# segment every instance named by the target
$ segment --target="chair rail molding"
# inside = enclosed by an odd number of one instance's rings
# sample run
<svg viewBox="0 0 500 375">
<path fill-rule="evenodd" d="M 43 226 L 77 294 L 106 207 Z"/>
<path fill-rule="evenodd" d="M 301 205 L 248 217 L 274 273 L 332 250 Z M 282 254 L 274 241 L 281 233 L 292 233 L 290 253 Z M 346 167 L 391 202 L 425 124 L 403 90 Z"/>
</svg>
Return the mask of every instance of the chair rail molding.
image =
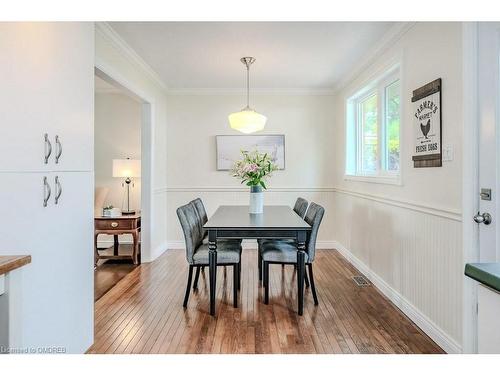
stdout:
<svg viewBox="0 0 500 375">
<path fill-rule="evenodd" d="M 280 187 L 271 187 L 266 190 L 268 192 L 311 192 L 334 193 L 343 194 L 378 202 L 384 204 L 390 205 L 437 216 L 460 222 L 462 221 L 462 214 L 459 210 L 448 208 L 432 206 L 427 204 L 405 200 L 391 198 L 384 196 L 364 193 L 333 187 L 323 186 L 325 187 L 301 187 L 284 186 Z M 178 193 L 187 192 L 211 193 L 222 192 L 248 192 L 248 188 L 239 186 L 168 186 L 155 189 L 156 194 L 164 192 L 180 192 Z"/>
</svg>

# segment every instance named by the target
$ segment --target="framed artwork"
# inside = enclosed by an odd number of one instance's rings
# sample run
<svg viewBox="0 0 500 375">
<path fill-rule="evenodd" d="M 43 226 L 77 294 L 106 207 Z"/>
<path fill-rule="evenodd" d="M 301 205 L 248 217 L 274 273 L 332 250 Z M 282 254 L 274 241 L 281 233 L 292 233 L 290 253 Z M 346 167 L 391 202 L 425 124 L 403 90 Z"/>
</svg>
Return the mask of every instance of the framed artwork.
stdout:
<svg viewBox="0 0 500 375">
<path fill-rule="evenodd" d="M 414 149 L 412 158 L 415 168 L 430 167 L 442 167 L 442 143 L 441 104 L 441 79 L 439 78 L 413 91 L 412 101 L 413 105 L 413 117 Z"/>
<path fill-rule="evenodd" d="M 268 153 L 281 171 L 285 169 L 285 135 L 217 135 L 216 140 L 217 168 L 219 171 L 230 170 L 236 160 L 241 158 L 241 151 L 257 151 L 261 153 Z"/>
</svg>

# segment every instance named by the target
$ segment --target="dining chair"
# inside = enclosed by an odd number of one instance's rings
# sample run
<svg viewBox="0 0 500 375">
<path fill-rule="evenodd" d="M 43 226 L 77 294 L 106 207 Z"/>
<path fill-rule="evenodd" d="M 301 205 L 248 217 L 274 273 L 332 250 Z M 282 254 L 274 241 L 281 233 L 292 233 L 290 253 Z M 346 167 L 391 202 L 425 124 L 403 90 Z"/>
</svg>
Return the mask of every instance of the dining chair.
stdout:
<svg viewBox="0 0 500 375">
<path fill-rule="evenodd" d="M 298 197 L 294 205 L 293 210 L 298 215 L 303 219 L 305 215 L 307 210 L 308 205 L 308 201 L 302 197 Z M 258 239 L 258 265 L 259 281 L 262 281 L 262 258 L 261 254 L 262 244 L 271 240 L 265 239 Z M 282 241 L 289 243 L 295 243 L 295 240 L 291 239 L 282 239 Z M 306 286 L 309 286 L 308 278 L 306 273 L 305 277 L 306 281 Z"/>
<path fill-rule="evenodd" d="M 272 241 L 267 241 L 262 244 L 263 274 L 265 291 L 264 296 L 264 303 L 268 305 L 269 295 L 269 264 L 296 264 L 298 270 L 297 255 L 297 249 L 295 244 L 278 240 Z M 317 234 L 325 211 L 323 207 L 311 201 L 304 219 L 311 227 L 311 231 L 308 234 L 306 241 L 306 246 L 305 263 L 309 272 L 309 279 L 315 305 L 318 305 L 318 300 L 315 285 L 313 271 L 313 263 L 315 258 Z"/>
<path fill-rule="evenodd" d="M 176 211 L 184 234 L 186 249 L 186 258 L 189 265 L 188 280 L 184 299 L 183 306 L 187 307 L 190 292 L 193 273 L 193 268 L 197 267 L 197 273 L 200 267 L 209 265 L 209 253 L 208 244 L 203 242 L 203 233 L 200 228 L 199 216 L 194 204 L 191 202 L 180 207 Z M 226 242 L 218 244 L 217 249 L 217 266 L 233 266 L 233 305 L 237 308 L 237 296 L 239 283 L 239 279 L 241 255 L 241 244 L 234 242 Z"/>
<path fill-rule="evenodd" d="M 203 228 L 204 224 L 208 221 L 208 216 L 205 207 L 201 198 L 197 198 L 189 202 L 194 205 L 198 218 L 199 229 L 202 235 L 202 240 L 207 243 L 208 231 Z M 219 239 L 217 242 L 218 244 L 225 243 L 229 245 L 238 246 L 241 248 L 242 239 Z M 204 266 L 200 267 L 197 267 L 194 281 L 193 285 L 193 289 L 196 291 L 200 274 L 200 270 L 204 270 Z M 241 261 L 239 264 L 239 274 L 241 279 Z M 238 290 L 240 290 L 241 283 L 239 279 L 238 284 Z"/>
</svg>

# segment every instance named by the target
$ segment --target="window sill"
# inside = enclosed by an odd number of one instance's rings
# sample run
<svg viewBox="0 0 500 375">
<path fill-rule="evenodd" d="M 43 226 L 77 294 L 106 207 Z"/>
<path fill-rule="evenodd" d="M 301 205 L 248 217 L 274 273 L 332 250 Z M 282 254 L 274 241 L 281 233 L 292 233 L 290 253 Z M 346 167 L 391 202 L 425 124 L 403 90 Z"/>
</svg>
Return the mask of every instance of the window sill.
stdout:
<svg viewBox="0 0 500 375">
<path fill-rule="evenodd" d="M 344 175 L 344 180 L 363 182 L 371 183 L 386 184 L 393 185 L 397 185 L 401 186 L 402 184 L 400 175 L 396 176 L 385 176 L 355 175 Z"/>
</svg>

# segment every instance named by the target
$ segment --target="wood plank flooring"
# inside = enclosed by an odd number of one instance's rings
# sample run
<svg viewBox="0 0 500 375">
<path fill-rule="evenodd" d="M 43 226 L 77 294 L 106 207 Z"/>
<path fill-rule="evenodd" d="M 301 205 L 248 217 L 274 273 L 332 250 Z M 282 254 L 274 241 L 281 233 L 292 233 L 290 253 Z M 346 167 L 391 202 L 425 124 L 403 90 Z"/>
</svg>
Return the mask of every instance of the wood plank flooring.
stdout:
<svg viewBox="0 0 500 375">
<path fill-rule="evenodd" d="M 138 266 L 133 264 L 131 260 L 109 260 L 99 260 L 98 263 L 97 268 L 94 272 L 94 302 L 99 299 L 113 287 L 123 278 Z M 119 255 L 132 255 L 132 245 L 124 244 L 120 244 L 119 249 Z M 100 250 L 100 253 L 106 255 L 113 255 L 113 247 L 105 250 Z"/>
<path fill-rule="evenodd" d="M 270 265 L 270 305 L 263 305 L 263 290 L 258 282 L 256 250 L 243 250 L 242 283 L 238 309 L 232 307 L 232 268 L 218 267 L 216 317 L 209 316 L 208 269 L 201 275 L 197 291 L 191 293 L 187 309 L 183 309 L 182 304 L 187 278 L 187 266 L 184 250 L 169 250 L 154 262 L 137 267 L 95 303 L 95 342 L 88 353 L 442 353 L 443 351 L 374 287 L 357 287 L 351 277 L 360 273 L 335 250 L 319 250 L 314 265 L 314 271 L 320 306 L 314 306 L 311 291 L 306 288 L 304 316 L 296 315 L 296 273 L 293 266 Z"/>
</svg>

